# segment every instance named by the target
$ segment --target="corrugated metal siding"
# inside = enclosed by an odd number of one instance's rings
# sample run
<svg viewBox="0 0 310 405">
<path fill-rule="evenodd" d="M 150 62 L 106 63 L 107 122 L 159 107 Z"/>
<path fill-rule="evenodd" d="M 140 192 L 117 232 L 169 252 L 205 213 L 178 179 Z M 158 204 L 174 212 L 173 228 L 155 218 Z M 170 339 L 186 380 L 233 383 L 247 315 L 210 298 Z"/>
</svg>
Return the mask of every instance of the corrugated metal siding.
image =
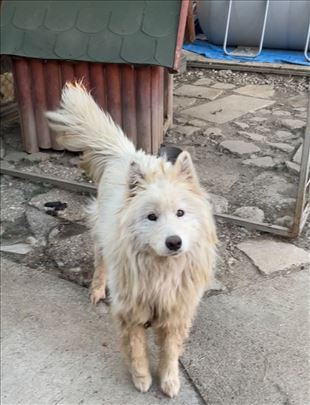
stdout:
<svg viewBox="0 0 310 405">
<path fill-rule="evenodd" d="M 172 89 L 164 91 L 167 73 L 163 67 L 151 66 L 142 67 L 138 66 L 81 62 L 77 63 L 24 58 L 14 58 L 13 61 L 15 82 L 21 121 L 24 149 L 29 153 L 37 152 L 39 148 L 61 150 L 56 141 L 56 134 L 49 130 L 44 115 L 44 111 L 58 108 L 62 87 L 68 81 L 83 79 L 85 85 L 89 89 L 100 106 L 111 114 L 112 118 L 122 127 L 124 131 L 137 147 L 142 148 L 149 153 L 156 153 L 163 139 L 164 125 L 164 105 L 168 104 L 164 100 Z"/>
</svg>

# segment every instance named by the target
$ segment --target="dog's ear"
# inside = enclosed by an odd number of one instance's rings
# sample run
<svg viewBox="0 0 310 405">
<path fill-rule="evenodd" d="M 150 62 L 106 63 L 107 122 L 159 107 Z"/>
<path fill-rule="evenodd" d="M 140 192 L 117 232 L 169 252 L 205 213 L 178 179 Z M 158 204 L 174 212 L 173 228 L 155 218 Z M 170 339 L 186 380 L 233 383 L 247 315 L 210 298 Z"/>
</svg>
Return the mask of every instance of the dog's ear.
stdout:
<svg viewBox="0 0 310 405">
<path fill-rule="evenodd" d="M 129 173 L 128 184 L 129 192 L 131 197 L 134 196 L 139 188 L 143 184 L 145 177 L 143 173 L 139 164 L 134 161 L 130 163 Z"/>
<path fill-rule="evenodd" d="M 188 152 L 184 151 L 183 152 L 179 154 L 175 163 L 175 168 L 177 175 L 181 177 L 188 182 L 193 183 L 199 184 L 198 178 L 190 155 Z"/>
</svg>

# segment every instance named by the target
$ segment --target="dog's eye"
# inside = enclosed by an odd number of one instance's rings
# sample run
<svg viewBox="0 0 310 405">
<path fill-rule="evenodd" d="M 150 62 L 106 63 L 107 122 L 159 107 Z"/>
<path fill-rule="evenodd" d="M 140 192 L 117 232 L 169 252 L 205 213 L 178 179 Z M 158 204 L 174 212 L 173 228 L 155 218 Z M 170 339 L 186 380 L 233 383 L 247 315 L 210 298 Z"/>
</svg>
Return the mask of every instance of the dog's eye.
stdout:
<svg viewBox="0 0 310 405">
<path fill-rule="evenodd" d="M 152 213 L 147 216 L 148 220 L 152 221 L 156 221 L 158 217 L 157 218 L 156 214 Z"/>
<path fill-rule="evenodd" d="M 185 212 L 183 210 L 179 209 L 179 211 L 178 209 L 176 214 L 179 218 L 180 217 L 184 216 Z"/>
</svg>

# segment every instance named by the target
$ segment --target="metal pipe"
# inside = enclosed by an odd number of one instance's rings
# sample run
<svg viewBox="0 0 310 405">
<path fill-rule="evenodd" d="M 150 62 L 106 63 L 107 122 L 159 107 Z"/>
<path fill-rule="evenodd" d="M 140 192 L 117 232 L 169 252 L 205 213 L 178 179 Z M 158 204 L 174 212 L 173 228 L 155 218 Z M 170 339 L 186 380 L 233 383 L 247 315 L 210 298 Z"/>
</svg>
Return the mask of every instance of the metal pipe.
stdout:
<svg viewBox="0 0 310 405">
<path fill-rule="evenodd" d="M 310 59 L 308 55 L 308 51 L 310 39 L 310 20 L 309 23 L 307 35 L 305 47 L 304 52 L 305 59 L 310 62 Z"/>
<path fill-rule="evenodd" d="M 263 23 L 258 52 L 256 54 L 252 55 L 246 55 L 239 53 L 234 53 L 234 51 L 230 52 L 227 51 L 227 44 L 229 28 L 230 24 L 231 12 L 232 4 L 232 0 L 229 0 L 229 5 L 227 19 L 226 25 L 225 32 L 223 47 L 224 53 L 229 56 L 240 56 L 249 58 L 253 58 L 257 57 L 261 53 L 263 46 L 264 39 L 266 27 L 267 18 L 269 9 L 269 6 L 270 0 L 266 0 L 265 10 Z"/>
<path fill-rule="evenodd" d="M 294 218 L 293 225 L 291 231 L 292 238 L 298 236 L 302 229 L 301 224 L 306 202 L 306 190 L 310 175 L 309 176 L 310 160 L 310 89 L 308 95 L 308 108 L 307 123 L 303 145 L 302 152 L 301 161 L 300 174 L 297 195 Z"/>
</svg>

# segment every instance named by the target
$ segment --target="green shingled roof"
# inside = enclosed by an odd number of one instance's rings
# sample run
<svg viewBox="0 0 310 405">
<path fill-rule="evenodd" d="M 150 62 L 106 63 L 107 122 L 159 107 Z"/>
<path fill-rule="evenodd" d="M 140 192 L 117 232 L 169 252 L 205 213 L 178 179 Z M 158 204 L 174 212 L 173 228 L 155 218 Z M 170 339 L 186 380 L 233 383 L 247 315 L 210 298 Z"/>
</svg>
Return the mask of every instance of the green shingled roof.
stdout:
<svg viewBox="0 0 310 405">
<path fill-rule="evenodd" d="M 1 54 L 47 59 L 54 59 L 99 62 L 141 64 L 161 65 L 168 67 L 173 67 L 181 5 L 181 0 L 124 0 L 70 1 L 54 0 L 20 1 L 4 0 L 1 12 Z"/>
</svg>

